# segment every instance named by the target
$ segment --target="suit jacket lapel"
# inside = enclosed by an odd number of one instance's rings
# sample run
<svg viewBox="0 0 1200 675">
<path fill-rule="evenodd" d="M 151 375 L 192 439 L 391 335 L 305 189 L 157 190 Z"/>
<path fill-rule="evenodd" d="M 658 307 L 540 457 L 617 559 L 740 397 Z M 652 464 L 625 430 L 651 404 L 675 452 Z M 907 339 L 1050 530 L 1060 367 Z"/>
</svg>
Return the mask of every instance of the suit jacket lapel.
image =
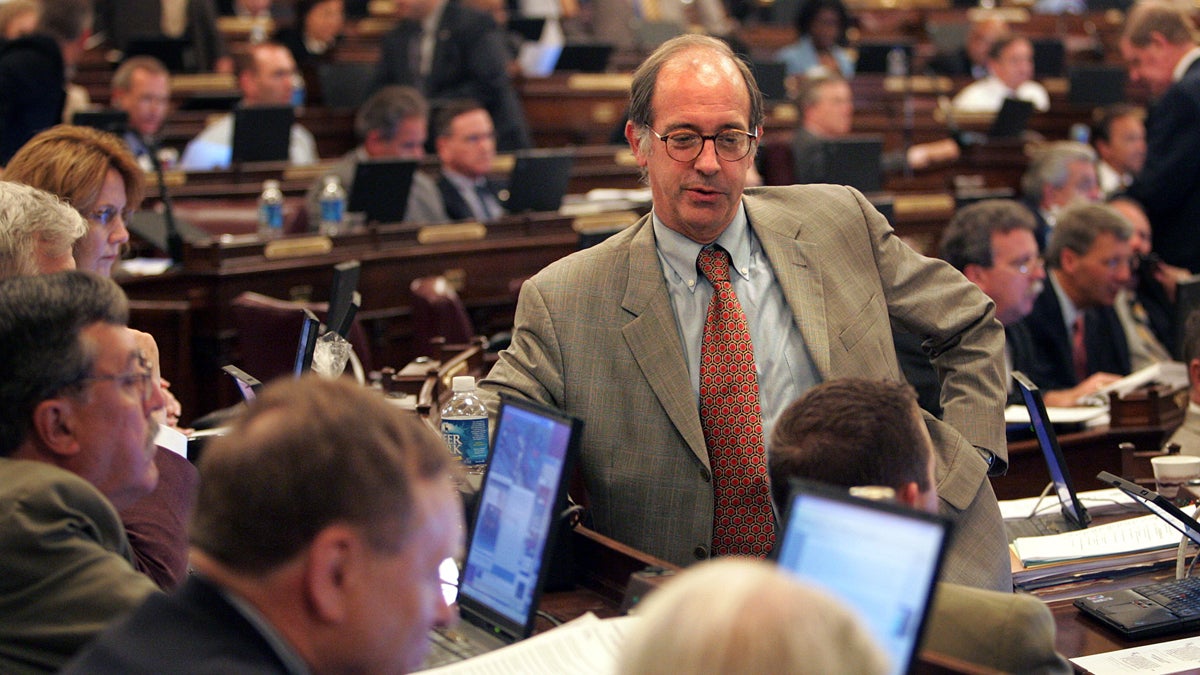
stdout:
<svg viewBox="0 0 1200 675">
<path fill-rule="evenodd" d="M 656 251 L 652 226 L 647 215 L 636 227 L 640 227 L 629 247 L 629 273 L 621 307 L 634 316 L 623 328 L 623 334 L 633 356 L 646 379 L 671 421 L 697 457 L 708 467 L 708 456 L 695 397 L 690 385 L 679 386 L 690 381 L 679 342 L 678 329 Z"/>
<path fill-rule="evenodd" d="M 745 198 L 745 202 L 750 226 L 761 243 L 785 296 L 809 353 L 822 379 L 830 378 L 831 366 L 829 329 L 826 317 L 826 309 L 820 264 L 820 246 L 801 239 L 802 219 L 794 214 L 786 214 L 766 204 L 757 204 L 753 198 Z"/>
</svg>

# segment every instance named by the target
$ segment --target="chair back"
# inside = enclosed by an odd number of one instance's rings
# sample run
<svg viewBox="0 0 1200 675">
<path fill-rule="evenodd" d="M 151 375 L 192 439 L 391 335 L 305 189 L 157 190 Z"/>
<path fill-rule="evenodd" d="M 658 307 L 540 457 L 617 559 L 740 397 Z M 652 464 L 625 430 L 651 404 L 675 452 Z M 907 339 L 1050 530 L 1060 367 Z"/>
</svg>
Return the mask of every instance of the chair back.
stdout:
<svg viewBox="0 0 1200 675">
<path fill-rule="evenodd" d="M 475 335 L 474 327 L 459 296 L 444 276 L 428 276 L 415 279 L 410 286 L 413 297 L 412 314 L 414 340 L 419 354 L 439 358 L 439 351 L 432 344 L 433 338 L 443 338 L 446 344 L 468 344 Z"/>
<path fill-rule="evenodd" d="M 292 372 L 305 309 L 311 309 L 324 321 L 327 317 L 327 303 L 300 303 L 282 300 L 252 292 L 243 292 L 232 301 L 232 315 L 236 330 L 242 368 L 264 382 Z M 352 324 L 348 339 L 363 370 L 369 371 L 371 365 L 369 342 L 362 326 L 355 320 Z"/>
</svg>

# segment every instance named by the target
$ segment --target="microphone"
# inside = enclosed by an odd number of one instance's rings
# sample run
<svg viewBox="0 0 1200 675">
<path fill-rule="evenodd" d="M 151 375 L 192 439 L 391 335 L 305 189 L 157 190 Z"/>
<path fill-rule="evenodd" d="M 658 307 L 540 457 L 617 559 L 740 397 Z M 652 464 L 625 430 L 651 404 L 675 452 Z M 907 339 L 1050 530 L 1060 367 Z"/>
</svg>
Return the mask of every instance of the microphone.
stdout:
<svg viewBox="0 0 1200 675">
<path fill-rule="evenodd" d="M 159 184 L 160 199 L 163 205 L 163 209 L 165 232 L 166 252 L 175 264 L 183 263 L 183 239 L 179 232 L 174 216 L 172 203 L 165 180 L 164 172 L 159 154 L 160 145 L 151 138 L 147 137 L 140 137 L 146 147 Z"/>
</svg>

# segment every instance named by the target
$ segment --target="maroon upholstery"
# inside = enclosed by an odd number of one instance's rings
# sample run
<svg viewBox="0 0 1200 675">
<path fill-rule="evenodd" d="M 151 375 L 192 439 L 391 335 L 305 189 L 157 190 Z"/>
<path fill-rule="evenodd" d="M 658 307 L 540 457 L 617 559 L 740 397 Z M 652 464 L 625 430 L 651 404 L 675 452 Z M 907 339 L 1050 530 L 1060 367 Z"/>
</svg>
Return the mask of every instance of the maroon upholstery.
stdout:
<svg viewBox="0 0 1200 675">
<path fill-rule="evenodd" d="M 437 358 L 439 354 L 431 344 L 432 338 L 441 337 L 449 344 L 466 344 L 475 335 L 473 325 L 460 298 L 445 277 L 438 276 L 416 278 L 410 286 L 413 296 L 412 310 L 414 341 L 420 354 Z"/>
<path fill-rule="evenodd" d="M 241 367 L 255 377 L 265 382 L 279 376 L 292 373 L 303 319 L 303 310 L 306 306 L 324 320 L 327 309 L 327 303 L 311 303 L 303 304 L 281 300 L 253 292 L 245 292 L 236 297 L 232 304 L 232 315 L 237 332 Z M 364 330 L 357 320 L 352 323 L 348 338 L 365 371 L 370 371 L 371 365 L 369 342 Z"/>
<path fill-rule="evenodd" d="M 762 144 L 759 150 L 760 167 L 764 185 L 770 186 L 785 185 L 790 185 L 794 183 L 794 169 L 792 152 L 790 142 L 770 141 Z"/>
</svg>

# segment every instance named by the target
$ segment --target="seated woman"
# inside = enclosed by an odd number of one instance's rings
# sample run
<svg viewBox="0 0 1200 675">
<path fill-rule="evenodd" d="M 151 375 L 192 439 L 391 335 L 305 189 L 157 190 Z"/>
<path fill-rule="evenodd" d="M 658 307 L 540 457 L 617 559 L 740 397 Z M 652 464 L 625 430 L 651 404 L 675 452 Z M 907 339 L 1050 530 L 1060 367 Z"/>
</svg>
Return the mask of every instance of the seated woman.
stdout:
<svg viewBox="0 0 1200 675">
<path fill-rule="evenodd" d="M 1031 102 L 1037 111 L 1044 112 L 1049 109 L 1049 97 L 1045 88 L 1034 80 L 1033 47 L 1029 40 L 1020 36 L 1009 34 L 997 39 L 990 48 L 987 63 L 988 76 L 965 87 L 952 101 L 953 111 L 960 112 L 994 113 L 999 111 L 1005 98 L 1014 98 Z"/>
<path fill-rule="evenodd" d="M 850 25 L 850 14 L 841 0 L 808 0 L 799 10 L 795 23 L 799 38 L 776 53 L 775 58 L 787 65 L 787 75 L 839 74 L 847 79 L 854 75 L 854 64 L 845 46 L 847 42 L 846 33 Z"/>
<path fill-rule="evenodd" d="M 342 38 L 342 31 L 345 23 L 344 0 L 297 0 L 295 7 L 297 20 L 294 26 L 278 31 L 274 39 L 285 46 L 291 51 L 298 68 L 307 69 L 314 66 L 319 62 L 328 61 Z"/>
</svg>

